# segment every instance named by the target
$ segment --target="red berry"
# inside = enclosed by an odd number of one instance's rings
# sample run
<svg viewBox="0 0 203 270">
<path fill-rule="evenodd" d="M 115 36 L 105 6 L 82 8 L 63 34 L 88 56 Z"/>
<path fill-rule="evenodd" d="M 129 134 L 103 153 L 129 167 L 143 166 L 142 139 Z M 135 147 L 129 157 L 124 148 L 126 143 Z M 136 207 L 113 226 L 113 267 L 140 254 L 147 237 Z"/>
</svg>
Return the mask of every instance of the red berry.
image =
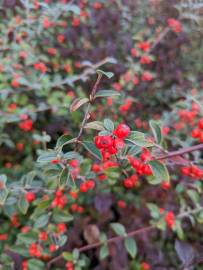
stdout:
<svg viewBox="0 0 203 270">
<path fill-rule="evenodd" d="M 202 129 L 203 129 L 203 118 L 201 118 L 198 123 L 199 128 Z"/>
<path fill-rule="evenodd" d="M 166 190 L 170 189 L 170 183 L 166 181 L 164 181 L 164 183 L 163 181 L 161 185 L 164 190 Z"/>
<path fill-rule="evenodd" d="M 35 193 L 31 192 L 27 192 L 25 195 L 25 198 L 27 202 L 31 202 L 35 200 L 36 196 L 35 197 Z"/>
<path fill-rule="evenodd" d="M 119 124 L 115 130 L 114 129 L 114 133 L 118 138 L 123 139 L 129 135 L 130 131 L 130 129 L 127 125 L 123 124 Z"/>
<path fill-rule="evenodd" d="M 56 250 L 57 249 L 55 244 L 50 244 L 49 249 L 50 252 L 55 252 Z"/>
<path fill-rule="evenodd" d="M 192 137 L 194 138 L 198 138 L 199 137 L 201 132 L 200 131 L 199 129 L 194 129 L 191 134 Z"/>
<path fill-rule="evenodd" d="M 142 262 L 141 265 L 141 270 L 150 270 L 151 268 L 149 264 L 145 262 Z"/>
<path fill-rule="evenodd" d="M 63 195 L 63 191 L 60 189 L 58 190 L 57 190 L 55 194 L 57 198 L 58 197 L 61 197 Z"/>
<path fill-rule="evenodd" d="M 101 169 L 100 165 L 96 164 L 93 164 L 92 167 L 92 171 L 96 173 L 98 173 Z"/>
<path fill-rule="evenodd" d="M 93 189 L 95 185 L 95 182 L 93 180 L 89 180 L 86 182 L 88 189 Z"/>
<path fill-rule="evenodd" d="M 57 224 L 57 232 L 60 233 L 64 233 L 66 231 L 66 227 L 65 223 L 61 223 Z"/>
<path fill-rule="evenodd" d="M 48 239 L 48 235 L 47 232 L 43 231 L 39 233 L 39 239 L 42 241 L 46 241 Z"/>
<path fill-rule="evenodd" d="M 124 181 L 124 186 L 128 189 L 132 188 L 134 186 L 134 182 L 129 178 L 126 178 Z"/>
<path fill-rule="evenodd" d="M 80 186 L 80 192 L 84 193 L 88 191 L 88 189 L 87 182 L 83 182 Z"/>
<path fill-rule="evenodd" d="M 107 135 L 106 136 L 104 135 L 102 136 L 96 136 L 94 140 L 95 142 L 96 147 L 99 149 L 106 149 L 112 146 L 113 146 L 113 144 L 114 142 L 112 137 Z"/>
<path fill-rule="evenodd" d="M 122 209 L 126 208 L 126 202 L 122 200 L 119 200 L 117 203 L 119 208 L 123 208 Z"/>
<path fill-rule="evenodd" d="M 190 174 L 190 168 L 188 167 L 183 167 L 181 170 L 182 173 L 187 176 Z"/>
</svg>

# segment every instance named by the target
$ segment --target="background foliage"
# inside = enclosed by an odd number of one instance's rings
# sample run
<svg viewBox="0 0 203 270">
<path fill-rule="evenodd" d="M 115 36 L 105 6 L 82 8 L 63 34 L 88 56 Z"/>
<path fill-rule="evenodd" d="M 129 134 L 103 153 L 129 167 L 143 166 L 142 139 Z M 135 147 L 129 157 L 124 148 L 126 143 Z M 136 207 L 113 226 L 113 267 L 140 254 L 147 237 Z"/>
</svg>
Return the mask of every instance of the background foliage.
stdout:
<svg viewBox="0 0 203 270">
<path fill-rule="evenodd" d="M 65 269 L 130 269 L 135 270 L 160 269 L 201 269 L 202 247 L 201 235 L 203 218 L 202 205 L 202 149 L 159 162 L 154 160 L 149 162 L 153 172 L 151 177 L 142 172 L 137 173 L 139 177 L 130 188 L 126 182 L 134 173 L 128 155 L 141 159 L 144 152 L 147 156 L 144 160 L 148 165 L 148 154 L 157 157 L 180 149 L 203 143 L 203 132 L 194 137 L 194 130 L 201 126 L 203 105 L 202 82 L 202 23 L 203 1 L 122 0 L 96 1 L 87 0 L 69 1 L 6 0 L 1 2 L 0 13 L 0 53 L 1 57 L 0 68 L 0 180 L 1 226 L 0 231 L 1 269 Z M 131 132 L 118 156 L 101 161 L 101 152 L 95 147 L 94 139 L 102 129 L 103 135 L 112 134 L 120 122 L 130 126 Z M 96 95 L 92 95 L 98 74 L 102 77 L 96 89 Z M 88 190 L 81 188 L 84 181 L 90 181 Z M 84 126 L 80 129 L 86 110 L 91 104 L 91 109 L 87 111 Z M 109 244 L 108 240 L 116 235 L 121 237 Z M 187 167 L 197 166 L 196 171 L 187 172 Z M 100 243 L 96 249 L 87 248 L 96 242 Z M 79 145 L 74 143 L 79 139 Z"/>
</svg>

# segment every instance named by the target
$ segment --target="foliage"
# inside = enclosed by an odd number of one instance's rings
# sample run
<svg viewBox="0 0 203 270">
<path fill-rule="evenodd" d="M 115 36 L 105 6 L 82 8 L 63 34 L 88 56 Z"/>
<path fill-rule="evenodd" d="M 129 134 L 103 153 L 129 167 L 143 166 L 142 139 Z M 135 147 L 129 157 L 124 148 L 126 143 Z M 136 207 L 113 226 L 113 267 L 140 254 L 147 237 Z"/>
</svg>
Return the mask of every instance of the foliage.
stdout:
<svg viewBox="0 0 203 270">
<path fill-rule="evenodd" d="M 180 1 L 132 1 L 128 0 L 96 1 L 87 0 L 67 1 L 18 0 L 1 3 L 0 40 L 0 145 L 1 149 L 0 164 L 0 216 L 1 220 L 0 237 L 0 268 L 29 270 L 56 269 L 78 270 L 83 269 L 130 269 L 134 270 L 187 268 L 194 267 L 201 269 L 201 252 L 199 235 L 202 231 L 203 214 L 202 197 L 203 164 L 202 160 L 203 138 L 203 110 L 202 77 L 201 10 L 202 2 Z"/>
</svg>

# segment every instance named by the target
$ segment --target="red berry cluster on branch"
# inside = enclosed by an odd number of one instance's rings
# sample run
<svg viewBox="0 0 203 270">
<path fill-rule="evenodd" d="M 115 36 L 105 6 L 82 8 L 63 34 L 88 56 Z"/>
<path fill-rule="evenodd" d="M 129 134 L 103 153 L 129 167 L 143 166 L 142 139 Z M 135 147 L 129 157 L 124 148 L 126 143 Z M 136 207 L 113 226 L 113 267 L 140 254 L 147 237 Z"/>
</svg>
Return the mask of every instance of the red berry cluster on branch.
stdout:
<svg viewBox="0 0 203 270">
<path fill-rule="evenodd" d="M 203 169 L 201 169 L 194 165 L 190 165 L 192 166 L 188 166 L 182 167 L 181 171 L 183 175 L 188 176 L 192 178 L 197 180 L 202 178 L 203 176 Z"/>
<path fill-rule="evenodd" d="M 203 143 L 203 118 L 201 118 L 198 123 L 198 127 L 194 129 L 193 130 L 191 134 L 192 137 L 196 139 L 198 139 L 199 142 Z"/>
<path fill-rule="evenodd" d="M 123 148 L 124 146 L 124 142 L 123 140 L 128 136 L 130 132 L 130 128 L 127 125 L 123 124 L 119 124 L 115 130 L 113 131 L 111 135 L 100 135 L 95 137 L 94 141 L 96 146 L 101 152 L 103 157 L 103 161 L 104 161 L 111 157 L 111 155 L 115 155 L 118 151 L 118 150 Z"/>
</svg>

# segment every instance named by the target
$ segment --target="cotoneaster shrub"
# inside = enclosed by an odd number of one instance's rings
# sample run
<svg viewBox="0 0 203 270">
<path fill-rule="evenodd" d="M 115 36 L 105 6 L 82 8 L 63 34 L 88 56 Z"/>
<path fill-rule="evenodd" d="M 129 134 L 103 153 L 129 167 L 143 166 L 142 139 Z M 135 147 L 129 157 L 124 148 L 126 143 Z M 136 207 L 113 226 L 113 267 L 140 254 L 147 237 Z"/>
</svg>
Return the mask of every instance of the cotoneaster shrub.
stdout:
<svg viewBox="0 0 203 270">
<path fill-rule="evenodd" d="M 0 125 L 1 161 L 0 190 L 1 217 L 0 240 L 0 269 L 20 269 L 24 270 L 61 269 L 73 270 L 88 269 L 171 269 L 195 267 L 201 270 L 201 239 L 203 214 L 202 207 L 202 190 L 203 168 L 202 163 L 203 135 L 203 98 L 201 88 L 201 70 L 197 61 L 191 70 L 194 54 L 199 55 L 199 35 L 194 33 L 194 26 L 199 29 L 201 22 L 196 14 L 201 8 L 201 3 L 191 6 L 186 3 L 159 3 L 160 1 L 22 1 L 5 1 L 2 5 L 0 51 L 1 55 L 0 76 Z"/>
</svg>

